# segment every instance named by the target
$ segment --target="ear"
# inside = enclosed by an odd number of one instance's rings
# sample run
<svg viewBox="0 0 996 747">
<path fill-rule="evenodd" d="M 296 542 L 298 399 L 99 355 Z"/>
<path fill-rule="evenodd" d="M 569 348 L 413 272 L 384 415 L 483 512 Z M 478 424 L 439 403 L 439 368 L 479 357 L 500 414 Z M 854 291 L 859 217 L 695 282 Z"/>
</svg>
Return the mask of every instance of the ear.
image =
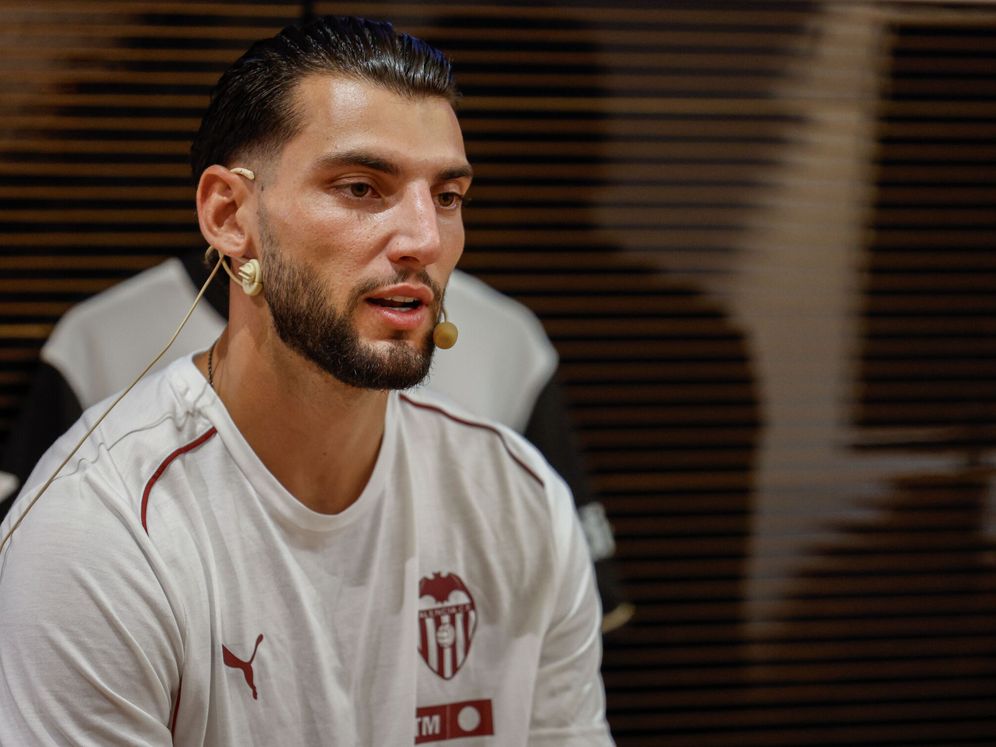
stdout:
<svg viewBox="0 0 996 747">
<path fill-rule="evenodd" d="M 241 257 L 251 253 L 251 233 L 246 223 L 251 212 L 240 208 L 247 207 L 253 198 L 252 188 L 247 180 L 221 165 L 212 165 L 203 172 L 199 181 L 196 196 L 197 213 L 201 232 L 207 242 L 223 254 L 232 257 Z"/>
</svg>

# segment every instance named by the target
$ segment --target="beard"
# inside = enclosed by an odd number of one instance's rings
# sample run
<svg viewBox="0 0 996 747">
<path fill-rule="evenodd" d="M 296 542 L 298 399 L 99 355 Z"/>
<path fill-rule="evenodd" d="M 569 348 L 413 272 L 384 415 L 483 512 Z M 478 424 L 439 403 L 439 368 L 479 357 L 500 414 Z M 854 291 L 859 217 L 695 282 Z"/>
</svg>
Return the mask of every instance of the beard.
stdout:
<svg viewBox="0 0 996 747">
<path fill-rule="evenodd" d="M 411 388 L 424 380 L 429 372 L 435 347 L 430 329 L 415 349 L 403 339 L 402 333 L 378 349 L 360 339 L 351 319 L 365 295 L 385 285 L 404 282 L 414 277 L 432 289 L 436 300 L 436 318 L 441 290 L 424 270 L 417 273 L 401 271 L 394 278 L 368 282 L 353 289 L 343 309 L 339 310 L 328 301 L 332 294 L 309 268 L 287 261 L 261 220 L 265 274 L 263 290 L 277 334 L 286 345 L 341 382 L 356 388 L 382 390 Z"/>
</svg>

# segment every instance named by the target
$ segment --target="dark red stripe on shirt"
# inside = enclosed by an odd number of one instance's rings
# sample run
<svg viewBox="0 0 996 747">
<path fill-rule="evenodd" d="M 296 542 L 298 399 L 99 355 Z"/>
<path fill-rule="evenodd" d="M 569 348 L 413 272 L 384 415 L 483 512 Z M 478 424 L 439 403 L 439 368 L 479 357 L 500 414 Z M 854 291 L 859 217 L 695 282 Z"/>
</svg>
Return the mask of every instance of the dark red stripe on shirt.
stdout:
<svg viewBox="0 0 996 747">
<path fill-rule="evenodd" d="M 483 423 L 464 419 L 456 416 L 440 407 L 424 403 L 416 402 L 401 394 L 402 401 L 414 407 L 431 411 L 444 416 L 450 420 L 465 426 L 486 430 L 498 436 L 499 440 L 507 453 L 513 461 L 538 483 L 545 490 L 545 485 L 542 479 L 524 462 L 513 452 L 507 443 L 502 432 L 493 426 Z"/>
<path fill-rule="evenodd" d="M 143 528 L 148 535 L 147 516 L 147 511 L 149 498 L 152 488 L 165 471 L 175 459 L 184 454 L 197 448 L 217 433 L 213 426 L 205 433 L 190 443 L 183 446 L 177 449 L 173 452 L 163 461 L 149 480 L 145 487 L 142 499 L 141 510 L 141 520 Z"/>
</svg>

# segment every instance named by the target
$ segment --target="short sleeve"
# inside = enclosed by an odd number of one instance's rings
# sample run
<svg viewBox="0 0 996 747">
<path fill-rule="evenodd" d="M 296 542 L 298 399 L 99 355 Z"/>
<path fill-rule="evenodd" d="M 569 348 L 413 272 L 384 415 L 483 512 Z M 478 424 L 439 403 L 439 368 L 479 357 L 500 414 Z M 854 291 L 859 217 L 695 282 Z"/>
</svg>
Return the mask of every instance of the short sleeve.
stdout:
<svg viewBox="0 0 996 747">
<path fill-rule="evenodd" d="M 181 628 L 152 562 L 153 549 L 125 508 L 92 481 L 78 475 L 56 481 L 16 530 L 0 558 L 0 745 L 101 745 L 116 744 L 171 745 L 169 722 L 178 687 L 182 646 Z M 4 526 L 5 533 L 26 503 L 22 499 Z"/>
</svg>

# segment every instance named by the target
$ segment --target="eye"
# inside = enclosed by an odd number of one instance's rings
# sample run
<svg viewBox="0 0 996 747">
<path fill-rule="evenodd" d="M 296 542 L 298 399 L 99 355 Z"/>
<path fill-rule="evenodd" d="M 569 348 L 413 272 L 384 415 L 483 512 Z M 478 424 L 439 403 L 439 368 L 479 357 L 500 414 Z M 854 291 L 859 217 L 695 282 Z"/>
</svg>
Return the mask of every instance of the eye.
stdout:
<svg viewBox="0 0 996 747">
<path fill-rule="evenodd" d="M 442 208 L 453 209 L 460 207 L 465 201 L 465 197 L 457 192 L 441 192 L 436 197 L 437 204 Z"/>
<path fill-rule="evenodd" d="M 363 182 L 355 182 L 346 185 L 351 196 L 358 198 L 363 198 L 371 196 L 374 192 L 373 188 L 370 184 Z"/>
</svg>

